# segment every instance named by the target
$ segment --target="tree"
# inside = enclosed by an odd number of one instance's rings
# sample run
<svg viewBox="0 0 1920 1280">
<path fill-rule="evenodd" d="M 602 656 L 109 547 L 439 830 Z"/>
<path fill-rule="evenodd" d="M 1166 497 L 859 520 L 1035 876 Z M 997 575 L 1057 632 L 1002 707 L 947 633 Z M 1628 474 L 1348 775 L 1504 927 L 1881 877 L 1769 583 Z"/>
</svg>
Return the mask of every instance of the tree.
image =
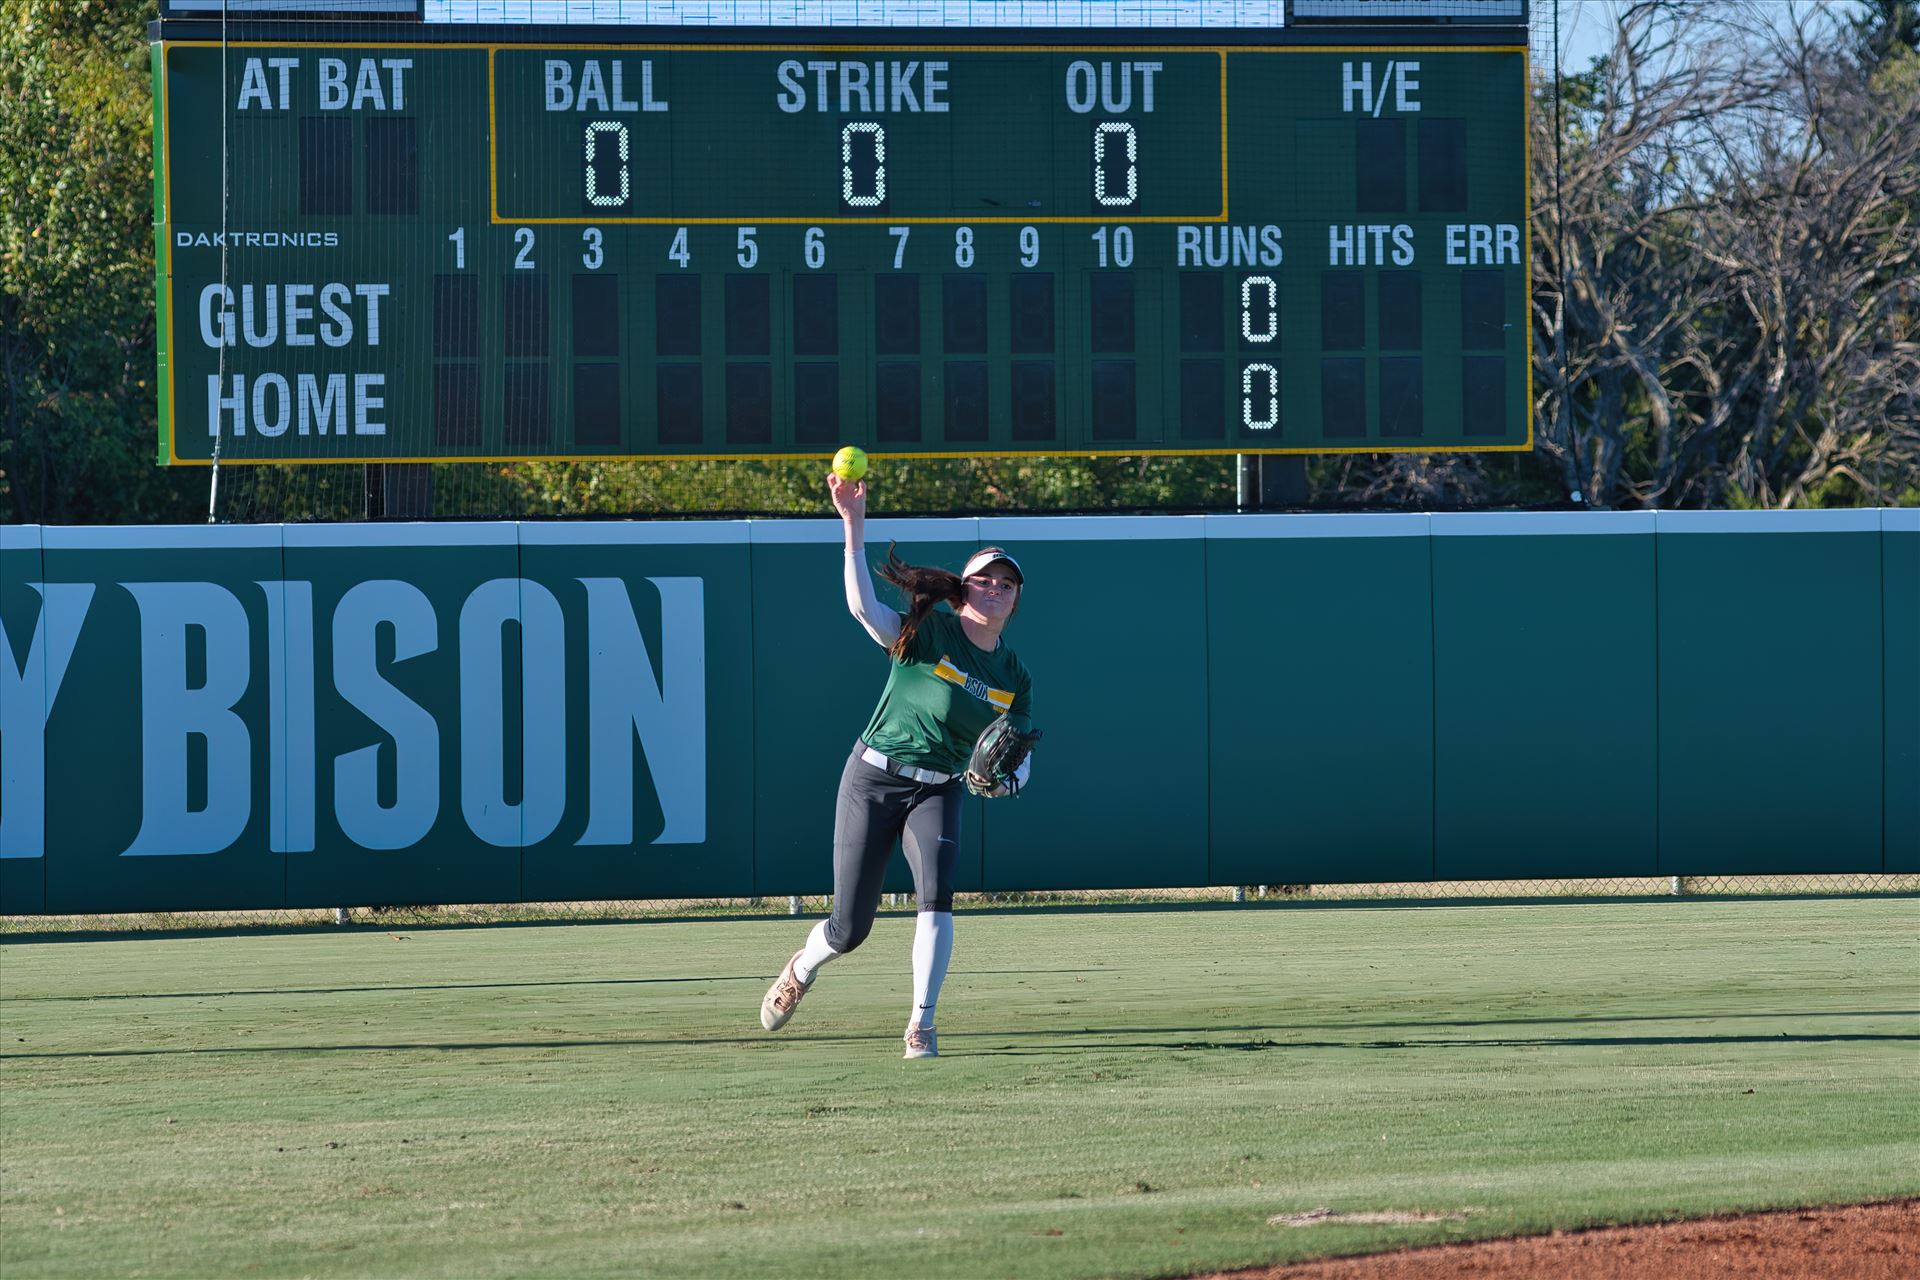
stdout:
<svg viewBox="0 0 1920 1280">
<path fill-rule="evenodd" d="M 1535 452 L 1527 455 L 1336 455 L 1308 460 L 1311 499 L 1325 505 L 1448 507 L 1555 504 L 1575 490 L 1596 507 L 1920 503 L 1920 0 L 1876 0 L 1779 35 L 1748 3 L 1648 0 L 1624 6 L 1614 46 L 1584 74 L 1537 85 L 1532 129 Z M 155 406 L 150 77 L 145 30 L 152 0 L 15 0 L 0 38 L 0 519 L 111 522 L 204 519 L 208 473 L 152 465 Z M 758 463 L 649 461 L 434 465 L 438 515 L 824 512 L 817 460 Z M 875 508 L 889 512 L 1222 509 L 1234 501 L 1231 457 L 903 459 L 883 463 Z M 257 467 L 222 470 L 218 514 L 224 519 L 355 518 L 365 501 L 357 467 Z"/>
<path fill-rule="evenodd" d="M 161 472 L 152 463 L 155 434 L 153 244 L 147 195 L 151 190 L 150 81 L 143 24 L 152 6 L 135 0 L 22 0 L 0 27 L 0 269 L 0 503 L 13 521 L 111 522 L 191 519 L 204 509 L 205 476 Z"/>
<path fill-rule="evenodd" d="M 1885 501 L 1920 485 L 1920 449 L 1914 418 L 1914 185 L 1920 169 L 1920 96 L 1882 79 L 1866 83 L 1831 53 L 1830 30 L 1796 27 L 1779 36 L 1739 8 L 1667 1 L 1627 10 L 1608 57 L 1563 87 L 1570 118 L 1561 141 L 1562 169 L 1536 174 L 1535 281 L 1540 450 L 1594 506 L 1695 506 Z M 1535 119 L 1536 158 L 1554 147 L 1551 118 Z"/>
<path fill-rule="evenodd" d="M 1910 53 L 1920 52 L 1920 0 L 1865 0 L 1865 11 L 1848 19 L 1855 43 L 1854 57 L 1867 68 L 1875 68 L 1904 51 Z"/>
<path fill-rule="evenodd" d="M 1729 501 L 1773 506 L 1796 506 L 1831 493 L 1843 502 L 1886 501 L 1920 474 L 1920 417 L 1914 412 L 1920 369 L 1920 231 L 1914 216 L 1920 188 L 1920 82 L 1893 73 L 1892 63 L 1866 81 L 1825 42 L 1798 28 L 1774 44 L 1772 55 L 1785 72 L 1783 91 L 1763 109 L 1710 122 L 1715 200 L 1698 223 L 1697 253 L 1715 270 L 1708 295 L 1721 310 L 1713 333 L 1703 334 L 1684 351 L 1694 377 L 1680 399 L 1691 431 L 1719 440 Z"/>
</svg>

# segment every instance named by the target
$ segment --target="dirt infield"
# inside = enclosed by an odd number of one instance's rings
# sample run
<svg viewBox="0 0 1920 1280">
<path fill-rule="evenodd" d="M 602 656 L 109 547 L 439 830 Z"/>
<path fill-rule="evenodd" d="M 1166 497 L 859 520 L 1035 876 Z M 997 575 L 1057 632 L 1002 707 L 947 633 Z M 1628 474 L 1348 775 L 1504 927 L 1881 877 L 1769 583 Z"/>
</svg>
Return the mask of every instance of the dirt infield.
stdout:
<svg viewBox="0 0 1920 1280">
<path fill-rule="evenodd" d="M 1742 1280 L 1905 1280 L 1920 1275 L 1920 1199 L 1881 1204 L 1786 1211 L 1635 1227 L 1610 1228 L 1437 1247 L 1226 1273 L 1208 1280 L 1431 1280 L 1462 1276 L 1483 1280 L 1698 1280 L 1738 1277 Z"/>
</svg>

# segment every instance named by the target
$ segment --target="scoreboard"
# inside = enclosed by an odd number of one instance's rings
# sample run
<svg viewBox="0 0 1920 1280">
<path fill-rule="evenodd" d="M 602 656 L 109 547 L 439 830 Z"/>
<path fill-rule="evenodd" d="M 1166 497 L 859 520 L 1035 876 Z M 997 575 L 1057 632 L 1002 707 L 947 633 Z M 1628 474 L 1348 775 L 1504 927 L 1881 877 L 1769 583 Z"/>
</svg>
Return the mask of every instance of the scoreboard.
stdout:
<svg viewBox="0 0 1920 1280">
<path fill-rule="evenodd" d="M 845 442 L 887 455 L 1513 450 L 1530 448 L 1525 31 L 1437 41 L 1435 33 L 1261 31 L 1248 43 L 1218 43 L 1221 32 L 1072 32 L 808 31 L 769 43 L 719 42 L 712 31 L 438 29 L 257 23 L 222 41 L 197 24 L 164 24 L 153 45 L 162 463 L 345 461 L 824 455 Z"/>
</svg>

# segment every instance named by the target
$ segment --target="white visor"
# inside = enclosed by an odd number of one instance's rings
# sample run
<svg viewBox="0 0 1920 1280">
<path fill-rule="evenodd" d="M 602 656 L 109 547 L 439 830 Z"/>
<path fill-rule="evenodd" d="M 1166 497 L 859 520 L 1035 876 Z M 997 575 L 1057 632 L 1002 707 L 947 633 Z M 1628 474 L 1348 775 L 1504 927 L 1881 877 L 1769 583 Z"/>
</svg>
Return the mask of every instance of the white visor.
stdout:
<svg viewBox="0 0 1920 1280">
<path fill-rule="evenodd" d="M 1024 585 L 1024 574 L 1016 560 L 1002 549 L 990 547 L 976 552 L 966 563 L 961 573 L 962 579 L 972 577 L 994 563 L 1003 562 L 1012 567 L 1017 582 Z"/>
</svg>

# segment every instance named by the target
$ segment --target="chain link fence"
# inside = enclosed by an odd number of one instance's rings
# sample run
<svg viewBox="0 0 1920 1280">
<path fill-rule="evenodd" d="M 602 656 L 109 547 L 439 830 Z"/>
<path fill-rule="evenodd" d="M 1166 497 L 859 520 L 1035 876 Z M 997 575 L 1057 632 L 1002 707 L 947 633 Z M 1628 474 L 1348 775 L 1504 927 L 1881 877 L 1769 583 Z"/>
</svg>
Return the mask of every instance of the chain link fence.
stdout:
<svg viewBox="0 0 1920 1280">
<path fill-rule="evenodd" d="M 1456 904 L 1607 899 L 1897 896 L 1920 895 L 1920 874 L 1627 877 L 1576 879 L 1443 881 L 1345 884 L 1281 884 L 1199 888 L 1049 891 L 955 894 L 956 911 L 1149 909 L 1238 904 L 1251 907 L 1445 902 Z M 386 906 L 86 915 L 0 917 L 0 940 L 54 935 L 335 928 L 407 928 L 586 922 L 601 923 L 822 915 L 831 908 L 830 896 L 805 896 Z M 912 894 L 886 894 L 881 912 L 913 912 Z"/>
</svg>

